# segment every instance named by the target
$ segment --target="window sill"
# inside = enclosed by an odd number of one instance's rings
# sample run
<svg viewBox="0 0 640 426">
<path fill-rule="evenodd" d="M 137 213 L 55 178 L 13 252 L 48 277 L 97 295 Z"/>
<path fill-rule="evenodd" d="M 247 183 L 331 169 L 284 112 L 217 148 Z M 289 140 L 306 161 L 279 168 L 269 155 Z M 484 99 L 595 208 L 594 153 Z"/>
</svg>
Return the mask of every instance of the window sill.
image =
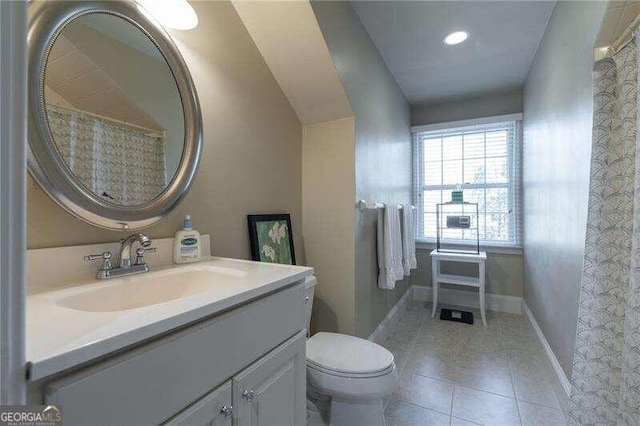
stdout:
<svg viewBox="0 0 640 426">
<path fill-rule="evenodd" d="M 523 247 L 508 246 L 486 245 L 480 245 L 480 250 L 488 253 L 508 255 L 523 255 Z M 416 240 L 416 250 L 432 250 L 436 248 L 436 242 L 427 240 Z M 454 248 L 467 248 L 464 246 L 458 246 Z"/>
</svg>

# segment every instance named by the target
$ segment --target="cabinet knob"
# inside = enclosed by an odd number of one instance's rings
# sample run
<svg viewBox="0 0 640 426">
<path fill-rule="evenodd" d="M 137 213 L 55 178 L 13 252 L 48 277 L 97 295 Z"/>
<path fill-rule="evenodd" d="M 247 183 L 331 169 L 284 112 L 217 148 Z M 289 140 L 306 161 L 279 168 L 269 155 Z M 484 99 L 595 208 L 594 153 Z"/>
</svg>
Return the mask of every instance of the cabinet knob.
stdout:
<svg viewBox="0 0 640 426">
<path fill-rule="evenodd" d="M 225 418 L 231 418 L 234 414 L 234 407 L 231 405 L 226 405 L 221 408 L 220 413 L 224 415 Z"/>
<path fill-rule="evenodd" d="M 305 303 L 306 303 L 310 300 L 310 296 L 305 296 Z"/>
<path fill-rule="evenodd" d="M 254 400 L 255 396 L 255 394 L 253 390 L 249 390 L 249 391 L 246 390 L 242 392 L 242 397 L 248 401 L 250 402 Z"/>
</svg>

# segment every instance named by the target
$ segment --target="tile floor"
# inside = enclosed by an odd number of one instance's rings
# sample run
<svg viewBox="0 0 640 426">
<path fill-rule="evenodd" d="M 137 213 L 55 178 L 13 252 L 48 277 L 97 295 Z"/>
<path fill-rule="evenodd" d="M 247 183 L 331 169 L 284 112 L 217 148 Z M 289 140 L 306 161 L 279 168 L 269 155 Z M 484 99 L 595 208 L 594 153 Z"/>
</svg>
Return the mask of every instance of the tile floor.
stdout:
<svg viewBox="0 0 640 426">
<path fill-rule="evenodd" d="M 481 326 L 479 311 L 465 308 L 474 312 L 475 325 L 470 325 L 438 320 L 439 314 L 431 320 L 426 302 L 411 302 L 407 310 L 402 312 L 391 332 L 380 343 L 394 353 L 400 378 L 397 388 L 385 403 L 386 426 L 441 425 L 562 425 L 566 424 L 564 412 L 567 399 L 542 347 L 525 316 L 487 311 L 487 329 Z M 308 411 L 308 426 L 325 425 L 329 422 L 326 407 L 319 404 Z"/>
</svg>

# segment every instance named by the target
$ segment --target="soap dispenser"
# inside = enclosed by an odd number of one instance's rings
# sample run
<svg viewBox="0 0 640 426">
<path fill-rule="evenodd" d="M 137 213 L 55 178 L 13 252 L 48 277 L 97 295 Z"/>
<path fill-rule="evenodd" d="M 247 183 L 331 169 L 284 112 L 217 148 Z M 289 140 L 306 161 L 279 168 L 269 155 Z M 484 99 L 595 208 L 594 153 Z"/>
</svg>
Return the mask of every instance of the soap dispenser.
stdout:
<svg viewBox="0 0 640 426">
<path fill-rule="evenodd" d="M 187 214 L 183 222 L 183 229 L 176 232 L 174 242 L 174 254 L 173 258 L 175 264 L 195 262 L 199 261 L 201 256 L 201 241 L 199 232 L 192 229 L 192 223 L 190 215 Z"/>
</svg>

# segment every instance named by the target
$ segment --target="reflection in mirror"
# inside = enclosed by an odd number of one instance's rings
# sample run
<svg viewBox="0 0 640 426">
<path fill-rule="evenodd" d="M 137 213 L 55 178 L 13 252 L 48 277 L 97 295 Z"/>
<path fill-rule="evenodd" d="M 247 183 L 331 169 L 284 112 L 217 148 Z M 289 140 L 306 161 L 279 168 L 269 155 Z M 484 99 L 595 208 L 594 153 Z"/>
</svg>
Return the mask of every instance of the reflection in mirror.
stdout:
<svg viewBox="0 0 640 426">
<path fill-rule="evenodd" d="M 136 26 L 124 19 L 110 14 L 92 13 L 75 19 L 65 26 L 53 45 L 47 61 L 45 77 L 45 101 L 50 130 L 59 154 L 78 181 L 101 199 L 122 206 L 134 206 L 148 203 L 161 194 L 176 174 L 182 156 L 185 135 L 182 103 L 174 77 L 162 54 L 151 40 Z"/>
</svg>

